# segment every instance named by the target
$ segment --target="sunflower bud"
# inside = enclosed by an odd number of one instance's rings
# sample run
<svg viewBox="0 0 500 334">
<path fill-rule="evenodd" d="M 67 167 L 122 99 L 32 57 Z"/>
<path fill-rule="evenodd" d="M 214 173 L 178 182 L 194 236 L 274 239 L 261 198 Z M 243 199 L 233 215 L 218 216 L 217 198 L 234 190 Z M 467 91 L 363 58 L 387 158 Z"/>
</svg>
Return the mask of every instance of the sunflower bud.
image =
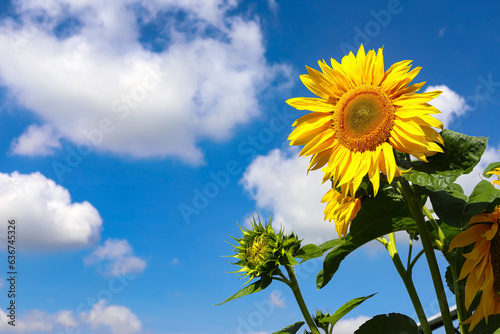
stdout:
<svg viewBox="0 0 500 334">
<path fill-rule="evenodd" d="M 251 225 L 250 229 L 239 227 L 244 235 L 240 238 L 233 238 L 239 245 L 233 245 L 236 255 L 230 256 L 239 260 L 233 264 L 241 267 L 236 273 L 244 277 L 248 277 L 248 281 L 257 277 L 270 278 L 281 273 L 279 265 L 292 265 L 297 263 L 293 257 L 294 252 L 300 248 L 300 240 L 293 234 L 286 236 L 281 229 L 277 234 L 272 227 L 272 219 L 262 224 L 259 216 L 257 221 L 253 216 L 250 220 Z"/>
</svg>

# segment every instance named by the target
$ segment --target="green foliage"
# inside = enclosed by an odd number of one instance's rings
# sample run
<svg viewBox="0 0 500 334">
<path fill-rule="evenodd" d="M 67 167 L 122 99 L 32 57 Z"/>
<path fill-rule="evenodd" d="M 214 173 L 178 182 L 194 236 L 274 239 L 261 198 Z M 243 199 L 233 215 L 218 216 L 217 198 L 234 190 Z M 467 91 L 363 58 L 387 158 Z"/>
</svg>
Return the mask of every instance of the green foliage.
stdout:
<svg viewBox="0 0 500 334">
<path fill-rule="evenodd" d="M 449 226 L 462 227 L 465 225 L 462 220 L 468 198 L 463 192 L 462 188 L 453 182 L 446 190 L 432 191 L 427 192 L 433 207 L 434 211 L 442 221 L 446 222 Z"/>
<path fill-rule="evenodd" d="M 296 334 L 299 329 L 303 326 L 304 322 L 305 321 L 300 321 L 286 327 L 279 331 L 275 332 L 272 333 L 274 334 Z"/>
<path fill-rule="evenodd" d="M 492 211 L 495 205 L 500 205 L 500 190 L 496 189 L 490 181 L 483 180 L 477 184 L 470 196 L 464 213 L 463 222 L 468 223 L 472 217 L 480 213 L 484 210 L 488 208 L 488 211 Z"/>
<path fill-rule="evenodd" d="M 324 254 L 320 247 L 317 246 L 313 244 L 307 244 L 299 249 L 294 255 L 294 257 L 302 259 L 301 263 L 314 258 L 320 257 Z"/>
<path fill-rule="evenodd" d="M 326 251 L 327 251 L 339 245 L 343 242 L 343 240 L 339 238 L 340 239 L 333 239 L 319 245 L 318 246 L 321 250 L 323 255 Z"/>
<path fill-rule="evenodd" d="M 454 227 L 463 228 L 469 222 L 471 218 L 489 207 L 492 211 L 494 206 L 500 204 L 500 191 L 493 186 L 491 182 L 483 180 L 477 184 L 469 198 L 463 194 L 462 188 L 452 183 L 446 190 L 434 191 L 428 191 L 429 197 L 433 206 L 434 210 L 441 220 L 442 220 L 448 225 Z"/>
<path fill-rule="evenodd" d="M 374 199 L 373 197 L 365 199 L 362 203 L 362 207 L 357 216 L 352 223 L 350 231 L 338 246 L 328 253 L 324 261 L 323 270 L 318 274 L 316 283 L 318 288 L 324 287 L 331 279 L 339 267 L 344 258 L 358 248 L 370 241 L 392 232 L 405 230 L 410 231 L 417 231 L 415 222 L 406 208 L 401 197 L 387 189 L 383 189 Z"/>
<path fill-rule="evenodd" d="M 403 333 L 408 334 L 418 334 L 418 327 L 414 320 L 405 315 L 397 313 L 391 313 L 387 315 L 378 315 L 364 323 L 359 329 L 354 332 L 354 334 L 399 334 Z"/>
<path fill-rule="evenodd" d="M 268 277 L 265 277 L 249 285 L 248 285 L 223 302 L 215 305 L 216 306 L 221 305 L 227 302 L 244 296 L 258 292 L 263 290 L 268 286 L 269 286 L 272 281 L 272 279 Z"/>
<path fill-rule="evenodd" d="M 487 142 L 487 137 L 477 137 L 469 136 L 446 129 L 441 132 L 445 145 L 443 149 L 445 153 L 438 153 L 428 158 L 428 163 L 416 161 L 410 163 L 406 162 L 401 162 L 401 167 L 412 170 L 402 175 L 409 181 L 433 191 L 448 190 L 448 185 L 455 181 L 460 175 L 470 173 L 479 161 L 486 148 Z"/>
<path fill-rule="evenodd" d="M 376 294 L 373 294 L 368 296 L 355 298 L 351 300 L 343 305 L 332 315 L 322 317 L 317 321 L 321 324 L 325 324 L 328 323 L 332 327 L 343 317 L 347 314 L 366 300 L 370 298 Z"/>
</svg>

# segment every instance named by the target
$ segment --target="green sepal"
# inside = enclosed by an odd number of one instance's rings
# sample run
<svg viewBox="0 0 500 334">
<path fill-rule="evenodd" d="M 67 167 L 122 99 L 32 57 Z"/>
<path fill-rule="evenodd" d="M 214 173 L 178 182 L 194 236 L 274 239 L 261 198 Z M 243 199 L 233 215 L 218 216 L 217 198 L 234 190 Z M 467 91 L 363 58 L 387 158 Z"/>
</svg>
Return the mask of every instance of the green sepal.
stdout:
<svg viewBox="0 0 500 334">
<path fill-rule="evenodd" d="M 338 246 L 328 253 L 323 264 L 323 269 L 317 276 L 316 284 L 319 290 L 328 283 L 338 269 L 340 264 L 345 257 L 358 248 L 367 243 L 389 233 L 403 230 L 412 231 L 417 231 L 416 224 L 406 207 L 401 196 L 388 189 L 380 190 L 376 197 L 367 198 L 363 200 L 361 209 L 351 225 L 350 231 Z"/>
<path fill-rule="evenodd" d="M 376 294 L 373 294 L 368 296 L 355 298 L 341 306 L 333 315 L 325 317 L 324 317 L 317 320 L 321 323 L 327 323 L 331 324 L 332 327 L 343 317 L 347 314 L 366 300 L 370 298 Z"/>
<path fill-rule="evenodd" d="M 446 129 L 440 132 L 445 144 L 443 148 L 444 153 L 438 153 L 432 156 L 428 157 L 428 163 L 420 161 L 413 161 L 411 164 L 405 161 L 401 162 L 401 168 L 412 169 L 402 176 L 414 184 L 425 187 L 430 190 L 446 190 L 449 184 L 455 181 L 460 175 L 470 173 L 479 162 L 486 148 L 488 139 L 485 137 L 477 137 L 469 136 Z"/>
<path fill-rule="evenodd" d="M 399 334 L 403 333 L 408 334 L 418 334 L 418 327 L 414 320 L 407 316 L 402 314 L 396 313 L 391 313 L 387 315 L 378 315 L 367 321 L 362 325 L 361 325 L 359 329 L 354 332 L 354 334 L 377 334 L 381 333 L 388 334 Z"/>
<path fill-rule="evenodd" d="M 281 264 L 285 266 L 296 265 L 299 263 L 296 260 L 290 253 L 286 252 L 283 257 L 281 257 L 280 265 Z"/>
<path fill-rule="evenodd" d="M 274 334 L 296 334 L 299 329 L 303 326 L 305 322 L 303 321 L 299 321 L 276 332 L 271 333 Z"/>
<path fill-rule="evenodd" d="M 268 277 L 263 277 L 257 281 L 245 287 L 223 302 L 218 304 L 214 305 L 215 306 L 221 305 L 229 301 L 248 295 L 261 291 L 268 287 L 272 281 L 272 278 Z"/>
<path fill-rule="evenodd" d="M 484 171 L 483 174 L 486 178 L 490 178 L 493 174 L 489 174 L 487 173 L 497 168 L 500 168 L 500 162 L 492 162 L 494 163 L 490 163 Z"/>
</svg>

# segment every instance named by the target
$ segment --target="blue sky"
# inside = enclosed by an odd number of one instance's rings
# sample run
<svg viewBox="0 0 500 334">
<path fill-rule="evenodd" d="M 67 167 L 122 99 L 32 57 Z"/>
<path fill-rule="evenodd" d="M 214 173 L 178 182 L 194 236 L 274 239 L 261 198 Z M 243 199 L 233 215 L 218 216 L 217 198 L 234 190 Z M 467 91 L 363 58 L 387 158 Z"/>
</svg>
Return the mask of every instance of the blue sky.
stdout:
<svg viewBox="0 0 500 334">
<path fill-rule="evenodd" d="M 500 160 L 497 110 L 500 100 L 500 24 L 497 18 L 500 4 L 493 2 L 447 1 L 423 3 L 409 0 L 333 2 L 328 1 L 144 0 L 105 1 L 32 0 L 0 2 L 0 235 L 5 235 L 8 218 L 16 218 L 18 227 L 18 325 L 14 331 L 4 323 L 7 302 L 6 262 L 0 271 L 1 333 L 152 333 L 173 334 L 223 333 L 271 333 L 302 318 L 291 293 L 277 282 L 263 292 L 220 306 L 213 306 L 239 290 L 244 281 L 226 272 L 235 270 L 222 255 L 231 255 L 230 236 L 239 232 L 236 222 L 244 224 L 251 211 L 256 211 L 295 231 L 309 242 L 321 242 L 335 236 L 333 225 L 323 221 L 324 205 L 319 202 L 329 185 L 320 186 L 320 171 L 306 176 L 307 159 L 298 157 L 286 140 L 294 120 L 303 114 L 284 104 L 287 98 L 312 95 L 298 80 L 306 65 L 317 68 L 318 59 L 341 58 L 348 49 L 364 44 L 366 49 L 384 47 L 385 65 L 412 58 L 414 66 L 423 66 L 416 82 L 428 81 L 424 89 L 444 91 L 434 103 L 443 113 L 440 117 L 448 128 L 472 135 L 490 137 L 488 149 L 477 170 L 459 180 L 469 192 L 488 163 Z M 321 259 L 297 269 L 308 307 L 334 310 L 349 299 L 379 292 L 340 322 L 336 334 L 350 333 L 368 318 L 380 313 L 401 312 L 414 317 L 411 304 L 384 248 L 378 244 L 370 244 L 350 255 L 327 288 L 316 292 L 315 277 L 321 266 Z M 424 261 L 416 265 L 415 280 L 428 316 L 439 312 Z M 400 249 L 405 254 L 406 237 L 400 236 Z M 7 256 L 3 239 L 1 253 Z"/>
</svg>

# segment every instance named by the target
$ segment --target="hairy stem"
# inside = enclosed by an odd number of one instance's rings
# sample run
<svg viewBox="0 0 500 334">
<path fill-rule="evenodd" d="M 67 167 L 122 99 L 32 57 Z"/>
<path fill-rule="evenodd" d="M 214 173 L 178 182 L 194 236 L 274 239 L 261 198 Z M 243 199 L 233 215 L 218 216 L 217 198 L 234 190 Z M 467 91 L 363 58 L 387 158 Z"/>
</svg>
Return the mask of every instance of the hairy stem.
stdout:
<svg viewBox="0 0 500 334">
<path fill-rule="evenodd" d="M 410 273 L 405 269 L 403 264 L 397 251 L 396 242 L 394 233 L 389 233 L 389 242 L 385 245 L 393 261 L 394 265 L 400 276 L 405 286 L 412 303 L 416 312 L 422 328 L 424 334 L 433 334 L 427 320 L 426 316 L 414 284 Z"/>
<path fill-rule="evenodd" d="M 300 309 L 309 328 L 312 334 L 320 334 L 320 333 L 313 320 L 307 308 L 299 287 L 298 283 L 293 266 L 285 266 L 288 273 L 289 278 L 288 285 L 292 290 Z"/>
<path fill-rule="evenodd" d="M 406 179 L 402 178 L 399 183 L 406 202 L 416 222 L 430 271 L 439 305 L 446 333 L 447 334 L 455 334 L 451 316 L 438 264 L 432 244 L 432 237 L 427 228 L 423 214 L 423 208 L 419 192 L 415 193 Z M 414 188 L 418 191 L 418 185 Z"/>
</svg>

